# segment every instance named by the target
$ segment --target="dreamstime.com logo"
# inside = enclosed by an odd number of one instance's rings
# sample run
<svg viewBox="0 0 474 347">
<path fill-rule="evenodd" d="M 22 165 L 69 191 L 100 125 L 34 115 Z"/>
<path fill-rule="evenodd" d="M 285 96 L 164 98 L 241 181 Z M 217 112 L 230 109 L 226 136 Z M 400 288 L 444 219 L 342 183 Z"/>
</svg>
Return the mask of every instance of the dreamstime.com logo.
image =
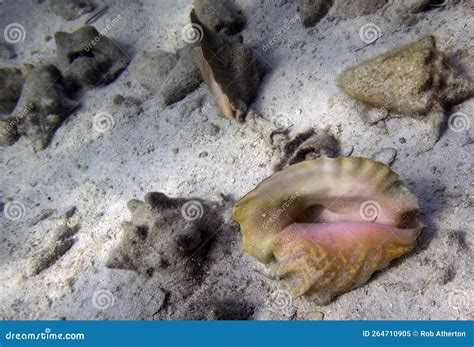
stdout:
<svg viewBox="0 0 474 347">
<path fill-rule="evenodd" d="M 50 328 L 46 328 L 43 332 L 36 333 L 14 332 L 10 331 L 5 334 L 5 340 L 18 340 L 22 341 L 27 340 L 85 340 L 85 333 L 52 333 Z"/>
<path fill-rule="evenodd" d="M 188 220 L 189 221 L 193 221 L 199 219 L 203 216 L 204 212 L 204 210 L 203 206 L 199 201 L 195 200 L 190 200 L 185 203 L 181 208 L 181 213 L 184 219 Z"/>
<path fill-rule="evenodd" d="M 271 320 L 272 315 L 283 316 L 289 318 L 293 317 L 295 313 L 295 310 L 293 306 L 292 296 L 288 291 L 284 290 L 278 290 L 271 294 L 270 302 L 268 307 L 258 309 L 255 314 L 255 320 Z"/>
<path fill-rule="evenodd" d="M 4 30 L 4 40 L 8 43 L 15 44 L 24 41 L 26 37 L 26 33 L 25 29 L 21 24 L 17 23 L 12 23 L 8 25 L 7 25 Z"/>
<path fill-rule="evenodd" d="M 108 131 L 112 129 L 115 123 L 114 118 L 109 113 L 105 112 L 99 112 L 94 116 L 93 121 L 93 126 L 94 130 L 100 133 L 103 133 Z"/>
<path fill-rule="evenodd" d="M 122 19 L 122 16 L 123 15 L 119 14 L 111 20 L 109 24 L 105 27 L 103 31 L 99 32 L 99 35 L 98 35 L 85 46 L 84 50 L 87 52 L 91 50 L 116 24 Z"/>
<path fill-rule="evenodd" d="M 367 44 L 370 44 L 374 42 L 379 39 L 381 35 L 381 31 L 380 27 L 373 23 L 368 23 L 364 25 L 359 29 L 359 34 L 361 41 Z"/>
<path fill-rule="evenodd" d="M 265 221 L 262 226 L 264 230 L 265 229 L 266 229 L 272 225 L 289 207 L 300 197 L 301 193 L 297 190 L 294 194 L 284 201 L 280 208 L 268 218 Z"/>
<path fill-rule="evenodd" d="M 19 124 L 21 120 L 25 117 L 33 110 L 33 106 L 35 106 L 31 103 L 30 103 L 25 107 L 16 115 L 15 119 L 11 120 L 8 125 L 3 128 L 2 133 L 4 135 L 5 135 L 11 131 Z"/>
<path fill-rule="evenodd" d="M 204 36 L 204 32 L 202 27 L 198 24 L 192 23 L 193 24 L 188 24 L 183 27 L 182 30 L 181 35 L 183 40 L 187 43 L 192 44 L 202 40 Z"/>
<path fill-rule="evenodd" d="M 24 217 L 26 210 L 24 204 L 19 201 L 14 201 L 8 202 L 4 207 L 3 213 L 4 213 L 5 218 L 6 218 L 12 221 L 16 221 L 21 219 Z"/>
<path fill-rule="evenodd" d="M 263 51 L 267 51 L 272 48 L 275 43 L 282 39 L 283 35 L 295 24 L 302 18 L 298 14 L 296 15 L 290 19 L 285 19 L 285 23 L 280 31 L 270 39 L 267 43 L 262 46 Z"/>
<path fill-rule="evenodd" d="M 468 115 L 462 112 L 457 112 L 450 115 L 448 121 L 448 126 L 451 131 L 456 132 L 462 132 L 469 129 L 470 127 L 470 120 Z"/>
<path fill-rule="evenodd" d="M 449 291 L 448 298 L 448 302 L 449 306 L 455 310 L 465 310 L 469 308 L 471 303 L 471 298 L 467 291 L 457 289 L 450 292 Z"/>
<path fill-rule="evenodd" d="M 101 289 L 94 292 L 92 299 L 92 303 L 95 308 L 99 310 L 104 310 L 109 308 L 113 306 L 115 301 L 115 297 L 114 296 L 109 290 Z"/>
<path fill-rule="evenodd" d="M 360 217 L 366 221 L 372 222 L 376 220 L 377 218 L 381 213 L 381 209 L 380 205 L 377 201 L 371 200 L 367 200 L 360 205 L 359 212 Z"/>
</svg>

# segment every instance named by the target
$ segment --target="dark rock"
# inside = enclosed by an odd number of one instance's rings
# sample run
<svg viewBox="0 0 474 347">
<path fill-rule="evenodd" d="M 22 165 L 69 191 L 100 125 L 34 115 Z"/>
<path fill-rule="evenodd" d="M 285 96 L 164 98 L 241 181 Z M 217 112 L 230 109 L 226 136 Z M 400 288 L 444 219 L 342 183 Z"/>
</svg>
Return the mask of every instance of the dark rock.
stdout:
<svg viewBox="0 0 474 347">
<path fill-rule="evenodd" d="M 386 0 L 334 0 L 334 4 L 329 12 L 329 16 L 339 19 L 347 19 L 362 16 L 368 15 L 374 13 L 389 2 Z"/>
<path fill-rule="evenodd" d="M 24 81 L 24 76 L 21 70 L 17 68 L 13 67 L 4 67 L 0 69 L 0 113 L 7 114 L 11 113 L 15 107 L 20 96 Z"/>
<path fill-rule="evenodd" d="M 4 59 L 14 59 L 16 56 L 16 54 L 13 46 L 9 44 L 4 42 L 0 42 L 0 57 Z"/>
<path fill-rule="evenodd" d="M 65 79 L 73 82 L 79 86 L 87 86 L 92 87 L 109 83 L 115 79 L 128 65 L 129 59 L 122 49 L 113 41 L 97 31 L 93 26 L 84 26 L 73 33 L 60 32 L 56 32 L 54 36 L 57 47 L 57 58 L 60 69 L 63 71 Z"/>
<path fill-rule="evenodd" d="M 200 282 L 204 269 L 202 265 L 205 259 L 214 234 L 220 229 L 223 222 L 222 213 L 223 205 L 200 199 L 171 198 L 162 193 L 152 192 L 145 195 L 145 201 L 137 200 L 129 201 L 128 206 L 132 216 L 131 220 L 122 223 L 123 234 L 118 246 L 111 254 L 106 264 L 108 268 L 131 270 L 148 277 L 157 276 L 165 289 L 173 292 L 174 296 L 182 297 L 190 294 L 194 286 Z"/>
<path fill-rule="evenodd" d="M 159 97 L 160 101 L 167 105 L 172 104 L 182 99 L 188 94 L 195 90 L 202 83 L 202 79 L 199 70 L 194 53 L 191 47 L 189 46 L 178 50 L 175 54 L 160 50 L 153 52 L 143 52 L 137 59 L 132 68 L 134 71 L 133 75 L 140 84 Z"/>
<path fill-rule="evenodd" d="M 283 153 L 283 156 L 279 163 L 275 166 L 275 171 L 279 171 L 289 166 L 302 161 L 316 159 L 322 156 L 334 157 L 338 155 L 340 151 L 339 141 L 327 130 L 315 129 L 309 129 L 299 134 L 284 144 L 282 149 Z"/>
<path fill-rule="evenodd" d="M 57 15 L 68 21 L 78 18 L 86 13 L 92 12 L 96 6 L 92 0 L 51 0 L 50 3 L 52 11 Z"/>
<path fill-rule="evenodd" d="M 40 149 L 44 149 L 49 143 L 53 135 L 56 130 L 64 120 L 79 104 L 68 96 L 69 91 L 65 83 L 59 70 L 54 65 L 48 65 L 34 68 L 26 77 L 22 94 L 13 113 L 6 119 L 2 123 L 2 134 L 6 134 L 12 138 L 14 134 L 28 137 L 33 143 L 35 150 Z M 13 142 L 3 144 L 12 144 Z"/>
<path fill-rule="evenodd" d="M 318 22 L 327 14 L 333 3 L 333 0 L 301 0 L 300 5 L 300 11 L 303 18 L 303 25 L 306 27 L 312 27 Z"/>
<path fill-rule="evenodd" d="M 231 36 L 241 31 L 246 23 L 246 20 L 242 12 L 235 7 L 234 4 L 227 0 L 193 0 L 193 7 L 197 15 L 207 27 L 216 32 L 221 32 Z"/>
<path fill-rule="evenodd" d="M 219 299 L 215 300 L 211 299 L 205 300 L 201 302 L 193 302 L 186 311 L 186 317 L 178 317 L 182 319 L 203 320 L 250 320 L 256 307 L 248 302 L 238 299 Z"/>
<path fill-rule="evenodd" d="M 177 51 L 177 62 L 168 75 L 166 80 L 161 87 L 159 93 L 165 105 L 170 105 L 182 99 L 187 95 L 199 87 L 202 82 L 202 78 L 199 72 L 199 68 L 196 62 L 195 54 L 191 48 L 192 47 L 186 47 Z"/>
</svg>

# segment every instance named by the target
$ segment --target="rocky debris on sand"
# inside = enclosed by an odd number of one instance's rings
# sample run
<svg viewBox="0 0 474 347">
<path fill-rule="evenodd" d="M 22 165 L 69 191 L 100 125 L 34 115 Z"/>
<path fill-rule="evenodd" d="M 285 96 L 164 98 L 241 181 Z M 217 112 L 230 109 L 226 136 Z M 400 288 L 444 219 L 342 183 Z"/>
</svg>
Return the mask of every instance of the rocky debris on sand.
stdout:
<svg viewBox="0 0 474 347">
<path fill-rule="evenodd" d="M 231 298 L 223 299 L 208 299 L 200 302 L 194 302 L 186 308 L 184 317 L 178 317 L 178 319 L 195 320 L 248 320 L 252 315 L 255 308 L 252 304 L 244 300 Z"/>
<path fill-rule="evenodd" d="M 194 53 L 190 45 L 178 50 L 175 54 L 161 50 L 150 52 L 145 51 L 139 55 L 131 68 L 133 71 L 132 75 L 141 85 L 149 90 L 159 98 L 162 103 L 169 105 L 177 102 L 199 87 L 202 82 L 202 80 Z"/>
<path fill-rule="evenodd" d="M 228 118 L 234 118 L 240 121 L 244 120 L 250 104 L 255 97 L 265 71 L 265 67 L 254 55 L 251 49 L 245 46 L 240 42 L 229 38 L 224 35 L 218 34 L 209 29 L 198 17 L 195 11 L 192 11 L 190 16 L 192 25 L 201 27 L 200 38 L 196 48 L 198 63 L 203 78 L 214 97 L 215 101 L 219 108 L 221 114 Z"/>
<path fill-rule="evenodd" d="M 316 159 L 322 156 L 334 157 L 338 155 L 340 150 L 339 142 L 328 129 L 309 129 L 300 133 L 290 140 L 287 139 L 282 146 L 283 157 L 275 167 L 275 171 L 279 171 L 289 166 L 302 161 Z"/>
<path fill-rule="evenodd" d="M 303 20 L 303 25 L 306 27 L 312 27 L 323 18 L 327 14 L 330 9 L 332 5 L 332 1 L 322 0 L 300 0 L 300 12 L 302 16 Z"/>
<path fill-rule="evenodd" d="M 338 84 L 340 88 L 353 98 L 376 107 L 382 107 L 395 112 L 408 115 L 425 114 L 429 112 L 435 104 L 440 103 L 444 106 L 449 106 L 460 102 L 472 95 L 474 90 L 468 81 L 458 77 L 448 63 L 447 58 L 443 53 L 437 50 L 434 36 L 426 36 L 416 41 L 385 53 L 374 58 L 347 69 L 338 76 Z"/>
<path fill-rule="evenodd" d="M 323 312 L 319 311 L 315 311 L 313 312 L 309 312 L 305 315 L 304 319 L 307 320 L 324 320 L 324 316 L 325 316 Z"/>
<path fill-rule="evenodd" d="M 13 46 L 9 44 L 4 42 L 0 42 L 0 58 L 7 59 L 14 59 L 16 56 L 16 54 Z"/>
<path fill-rule="evenodd" d="M 42 249 L 35 253 L 32 257 L 28 259 L 26 272 L 28 276 L 33 276 L 38 274 L 51 266 L 56 262 L 73 246 L 76 241 L 74 237 L 78 230 L 77 226 L 71 228 L 65 225 L 62 225 L 55 230 L 52 238 Z"/>
<path fill-rule="evenodd" d="M 51 0 L 50 3 L 52 11 L 57 15 L 68 21 L 70 21 L 80 17 L 81 16 L 94 10 L 96 6 L 92 0 Z"/>
<path fill-rule="evenodd" d="M 395 135 L 400 134 L 400 129 L 403 129 L 404 143 L 407 148 L 411 148 L 418 153 L 432 149 L 433 147 L 439 140 L 445 119 L 444 112 L 439 105 L 426 115 L 417 117 L 403 117 L 399 118 L 393 117 L 389 117 L 384 121 L 387 132 Z"/>
<path fill-rule="evenodd" d="M 42 209 L 39 214 L 34 217 L 31 222 L 31 226 L 33 226 L 52 216 L 56 211 L 55 209 L 47 208 L 46 209 Z"/>
<path fill-rule="evenodd" d="M 341 19 L 345 19 L 354 18 L 367 15 L 372 14 L 376 12 L 389 2 L 386 0 L 334 0 L 334 3 L 329 12 L 329 16 L 334 18 Z"/>
<path fill-rule="evenodd" d="M 393 11 L 397 11 L 397 13 L 409 13 L 414 14 L 433 9 L 454 5 L 460 2 L 457 0 L 444 1 L 434 0 L 398 0 L 400 1 L 395 1 L 390 4 L 389 9 Z"/>
<path fill-rule="evenodd" d="M 13 67 L 2 67 L 0 70 L 0 113 L 7 114 L 11 113 L 15 107 L 20 96 L 22 88 L 24 81 L 24 76 L 21 70 L 17 68 Z"/>
<path fill-rule="evenodd" d="M 27 75 L 24 84 L 23 90 L 14 111 L 7 119 L 3 119 L 1 124 L 2 140 L 2 145 L 10 145 L 14 143 L 19 136 L 25 136 L 32 141 L 35 150 L 44 149 L 49 143 L 55 131 L 69 114 L 80 104 L 70 98 L 69 91 L 65 83 L 59 70 L 54 65 L 46 65 L 37 68 L 33 68 Z"/>
<path fill-rule="evenodd" d="M 394 161 L 396 157 L 397 153 L 397 150 L 393 148 L 389 147 L 386 147 L 381 149 L 372 155 L 372 159 L 376 161 L 390 166 Z"/>
<path fill-rule="evenodd" d="M 106 266 L 113 269 L 131 270 L 150 278 L 158 278 L 162 287 L 174 297 L 184 297 L 189 295 L 200 281 L 206 269 L 204 264 L 208 250 L 213 241 L 213 237 L 222 227 L 223 220 L 222 215 L 223 203 L 197 199 L 171 198 L 162 193 L 152 192 L 145 195 L 144 201 L 138 200 L 129 201 L 128 206 L 132 216 L 131 220 L 122 224 L 123 234 L 118 246 L 111 254 Z"/>
<path fill-rule="evenodd" d="M 72 33 L 68 33 L 60 31 L 56 32 L 54 36 L 57 48 L 57 58 L 59 66 L 64 75 L 64 78 L 71 81 L 78 86 L 85 86 L 92 87 L 106 84 L 112 81 L 127 67 L 129 60 L 127 56 L 121 48 L 113 41 L 97 31 L 96 27 L 90 26 L 84 26 Z"/>
<path fill-rule="evenodd" d="M 227 0 L 193 0 L 193 7 L 197 15 L 207 27 L 216 32 L 221 32 L 231 36 L 240 32 L 246 23 L 245 17 L 240 10 L 237 9 L 233 3 Z"/>
</svg>

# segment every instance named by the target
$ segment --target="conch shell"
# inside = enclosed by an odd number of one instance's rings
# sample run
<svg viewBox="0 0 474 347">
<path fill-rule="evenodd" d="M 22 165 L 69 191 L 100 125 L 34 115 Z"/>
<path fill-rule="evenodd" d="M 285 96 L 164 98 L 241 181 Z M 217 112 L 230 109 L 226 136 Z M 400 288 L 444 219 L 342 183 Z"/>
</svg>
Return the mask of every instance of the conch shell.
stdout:
<svg viewBox="0 0 474 347">
<path fill-rule="evenodd" d="M 242 121 L 244 120 L 249 105 L 256 95 L 259 86 L 264 74 L 264 66 L 254 56 L 251 49 L 223 35 L 218 34 L 212 31 L 202 23 L 193 9 L 190 15 L 192 25 L 198 33 L 200 41 L 196 48 L 198 63 L 202 76 L 205 82 L 213 95 L 221 114 L 225 117 L 232 118 Z"/>
<path fill-rule="evenodd" d="M 415 216 L 419 208 L 416 197 L 403 185 L 398 176 L 388 166 L 368 159 L 343 157 L 333 158 L 322 157 L 318 159 L 301 162 L 271 176 L 263 181 L 253 190 L 236 203 L 233 209 L 234 218 L 239 222 L 243 233 L 243 250 L 264 263 L 271 263 L 279 277 L 288 279 L 293 296 L 309 295 L 315 302 L 326 304 L 335 296 L 365 284 L 374 272 L 387 266 L 390 261 L 410 251 L 415 247 L 422 225 Z"/>
<path fill-rule="evenodd" d="M 384 107 L 389 110 L 408 115 L 427 114 L 439 101 L 446 105 L 454 105 L 472 96 L 474 91 L 469 81 L 457 75 L 449 65 L 447 56 L 436 47 L 436 39 L 432 36 L 425 36 L 415 42 L 393 49 L 374 58 L 346 69 L 338 76 L 337 83 L 342 90 L 355 99 L 376 107 Z"/>
</svg>

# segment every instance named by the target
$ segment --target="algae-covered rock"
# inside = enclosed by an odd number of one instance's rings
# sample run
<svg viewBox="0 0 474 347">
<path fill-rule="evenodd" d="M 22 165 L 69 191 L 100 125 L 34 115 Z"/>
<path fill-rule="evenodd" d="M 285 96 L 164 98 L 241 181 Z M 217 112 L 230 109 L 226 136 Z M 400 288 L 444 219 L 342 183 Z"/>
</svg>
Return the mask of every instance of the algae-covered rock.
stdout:
<svg viewBox="0 0 474 347">
<path fill-rule="evenodd" d="M 329 15 L 334 18 L 343 19 L 347 19 L 367 15 L 374 13 L 381 8 L 387 4 L 388 0 L 334 0 L 334 4 L 330 10 Z M 332 2 L 331 0 L 326 2 Z"/>
<path fill-rule="evenodd" d="M 215 235 L 221 227 L 223 220 L 221 216 L 223 207 L 220 203 L 197 199 L 171 198 L 162 193 L 153 192 L 146 194 L 144 201 L 138 200 L 129 201 L 128 206 L 132 216 L 131 220 L 122 223 L 123 234 L 120 242 L 107 261 L 107 267 L 115 269 L 131 270 L 149 278 L 157 276 L 163 287 L 172 292 L 173 296 L 181 297 L 190 294 L 194 285 L 199 283 L 205 269 L 202 264 Z"/>
<path fill-rule="evenodd" d="M 106 84 L 112 81 L 127 67 L 129 60 L 127 56 L 121 48 L 114 42 L 103 34 L 98 32 L 96 28 L 92 26 L 84 26 L 70 34 L 62 31 L 56 32 L 54 36 L 57 47 L 57 57 L 59 66 L 66 80 L 70 80 L 80 86 L 93 86 Z"/>
<path fill-rule="evenodd" d="M 158 99 L 166 105 L 170 105 L 179 101 L 184 98 L 188 94 L 197 89 L 202 82 L 202 78 L 196 60 L 195 54 L 191 46 L 185 46 L 175 53 L 159 50 L 151 52 L 145 51 L 140 54 L 131 66 L 132 74 L 139 83 L 158 97 Z"/>
<path fill-rule="evenodd" d="M 176 63 L 168 74 L 166 79 L 160 87 L 159 94 L 163 101 L 167 105 L 172 104 L 184 98 L 188 94 L 197 89 L 202 82 L 203 81 L 199 71 L 199 68 L 196 61 L 195 53 L 190 46 L 187 46 L 177 51 L 177 59 Z"/>
<path fill-rule="evenodd" d="M 347 69 L 340 74 L 337 82 L 339 87 L 353 98 L 376 107 L 384 107 L 389 110 L 408 115 L 425 114 L 430 111 L 435 103 L 439 102 L 444 105 L 452 105 L 460 102 L 471 95 L 473 90 L 468 81 L 458 78 L 447 62 L 447 57 L 436 48 L 434 36 L 426 36 L 410 44 L 397 48 Z"/>
<path fill-rule="evenodd" d="M 20 96 L 24 80 L 23 72 L 19 69 L 14 67 L 5 67 L 0 69 L 0 113 L 8 114 L 12 112 Z"/>
<path fill-rule="evenodd" d="M 246 22 L 244 15 L 235 7 L 233 3 L 227 0 L 193 0 L 193 7 L 197 15 L 207 27 L 216 32 L 222 32 L 228 35 L 233 35 L 241 31 Z"/>
<path fill-rule="evenodd" d="M 44 149 L 48 144 L 56 130 L 64 120 L 79 104 L 70 98 L 69 91 L 65 83 L 59 70 L 53 65 L 47 65 L 40 67 L 31 70 L 26 77 L 22 93 L 13 113 L 7 118 L 2 120 L 2 145 L 11 145 L 20 136 L 26 136 L 31 140 L 35 149 Z"/>
<path fill-rule="evenodd" d="M 283 156 L 279 163 L 275 167 L 275 171 L 279 171 L 291 165 L 307 160 L 319 159 L 321 156 L 334 157 L 339 154 L 340 146 L 338 141 L 328 129 L 313 129 L 311 128 L 296 135 L 293 139 L 286 141 L 282 147 Z"/>
<path fill-rule="evenodd" d="M 91 12 L 95 9 L 95 3 L 91 0 L 52 0 L 50 1 L 52 11 L 57 15 L 61 16 L 64 19 L 68 21 L 75 19 L 83 15 L 83 14 Z"/>
</svg>

